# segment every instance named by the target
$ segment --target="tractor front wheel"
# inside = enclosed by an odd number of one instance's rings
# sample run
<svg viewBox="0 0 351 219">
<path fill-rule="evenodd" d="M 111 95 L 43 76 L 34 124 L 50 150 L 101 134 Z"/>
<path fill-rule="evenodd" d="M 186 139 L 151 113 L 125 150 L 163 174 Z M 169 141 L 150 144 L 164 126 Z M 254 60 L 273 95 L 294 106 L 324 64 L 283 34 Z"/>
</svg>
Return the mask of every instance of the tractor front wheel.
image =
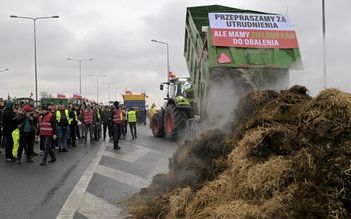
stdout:
<svg viewBox="0 0 351 219">
<path fill-rule="evenodd" d="M 151 121 L 151 126 L 152 132 L 155 137 L 163 137 L 164 135 L 164 126 L 163 117 L 161 113 L 162 112 L 158 112 L 154 114 Z"/>
<path fill-rule="evenodd" d="M 165 123 L 165 138 L 170 141 L 176 141 L 184 131 L 184 128 L 186 123 L 187 117 L 186 110 L 185 110 L 178 108 L 174 105 L 169 105 L 166 107 L 165 114 L 165 119 L 164 117 Z"/>
</svg>

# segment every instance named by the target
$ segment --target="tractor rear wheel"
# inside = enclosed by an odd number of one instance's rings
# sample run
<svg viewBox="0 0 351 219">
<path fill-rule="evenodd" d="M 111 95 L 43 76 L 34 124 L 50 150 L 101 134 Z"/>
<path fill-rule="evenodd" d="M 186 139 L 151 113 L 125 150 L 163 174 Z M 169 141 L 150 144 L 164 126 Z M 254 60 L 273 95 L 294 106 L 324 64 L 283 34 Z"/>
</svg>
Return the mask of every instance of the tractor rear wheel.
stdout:
<svg viewBox="0 0 351 219">
<path fill-rule="evenodd" d="M 151 125 L 152 132 L 155 137 L 163 137 L 165 133 L 164 132 L 164 124 L 163 120 L 164 120 L 162 115 L 161 112 L 158 112 L 154 114 L 152 118 Z"/>
<path fill-rule="evenodd" d="M 165 138 L 170 141 L 177 141 L 181 135 L 183 133 L 187 118 L 187 111 L 183 109 L 178 108 L 174 105 L 169 105 L 166 107 L 165 114 L 165 119 L 164 117 L 165 123 Z"/>
</svg>

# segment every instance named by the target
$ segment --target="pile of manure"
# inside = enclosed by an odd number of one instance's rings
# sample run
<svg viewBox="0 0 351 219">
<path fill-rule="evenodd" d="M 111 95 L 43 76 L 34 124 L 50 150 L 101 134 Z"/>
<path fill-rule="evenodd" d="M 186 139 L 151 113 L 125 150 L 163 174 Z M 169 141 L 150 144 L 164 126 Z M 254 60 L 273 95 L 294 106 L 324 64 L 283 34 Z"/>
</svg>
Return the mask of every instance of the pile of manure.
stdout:
<svg viewBox="0 0 351 219">
<path fill-rule="evenodd" d="M 241 98 L 237 108 L 233 110 L 234 118 L 231 122 L 231 131 L 228 135 L 218 129 L 207 131 L 193 141 L 186 141 L 180 145 L 170 160 L 168 174 L 157 174 L 150 185 L 121 203 L 127 207 L 126 212 L 133 218 L 190 218 L 194 219 L 211 218 L 334 218 L 351 218 L 351 94 L 335 89 L 326 89 L 313 98 L 307 94 L 308 90 L 302 86 L 295 85 L 289 89 L 280 92 L 270 91 L 253 91 Z"/>
</svg>

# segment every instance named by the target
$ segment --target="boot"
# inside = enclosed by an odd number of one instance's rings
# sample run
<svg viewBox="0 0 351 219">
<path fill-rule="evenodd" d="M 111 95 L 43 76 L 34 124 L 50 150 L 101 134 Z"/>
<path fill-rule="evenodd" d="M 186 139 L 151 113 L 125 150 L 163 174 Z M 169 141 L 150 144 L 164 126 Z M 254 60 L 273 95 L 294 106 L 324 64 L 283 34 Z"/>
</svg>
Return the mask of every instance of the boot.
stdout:
<svg viewBox="0 0 351 219">
<path fill-rule="evenodd" d="M 46 161 L 44 160 L 39 164 L 42 166 L 46 165 Z"/>
<path fill-rule="evenodd" d="M 56 162 L 56 158 L 50 158 L 52 159 L 48 161 L 48 163 L 52 163 Z"/>
<path fill-rule="evenodd" d="M 32 161 L 31 157 L 27 157 L 27 163 L 33 163 L 33 159 Z"/>
</svg>

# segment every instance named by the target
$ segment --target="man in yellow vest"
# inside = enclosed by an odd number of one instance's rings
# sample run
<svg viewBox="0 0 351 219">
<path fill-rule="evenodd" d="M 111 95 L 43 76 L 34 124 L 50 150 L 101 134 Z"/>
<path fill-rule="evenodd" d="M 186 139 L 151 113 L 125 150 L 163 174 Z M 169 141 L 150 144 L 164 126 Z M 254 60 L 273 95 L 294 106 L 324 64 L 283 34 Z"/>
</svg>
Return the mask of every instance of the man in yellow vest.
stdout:
<svg viewBox="0 0 351 219">
<path fill-rule="evenodd" d="M 93 110 L 95 115 L 95 119 L 94 134 L 94 140 L 96 141 L 100 141 L 98 140 L 102 137 L 101 134 L 101 109 L 99 105 L 98 104 L 94 104 L 94 108 Z"/>
<path fill-rule="evenodd" d="M 129 108 L 131 109 L 128 112 L 128 122 L 129 124 L 132 137 L 132 139 L 137 138 L 136 122 L 137 122 L 136 112 L 133 108 Z"/>
<path fill-rule="evenodd" d="M 67 147 L 67 142 L 69 131 L 69 126 L 71 122 L 71 118 L 69 117 L 69 113 L 68 109 L 65 109 L 65 107 L 61 102 L 58 106 L 58 110 L 55 113 L 56 122 L 57 126 L 57 136 L 58 142 L 59 152 L 68 152 Z"/>
<path fill-rule="evenodd" d="M 80 113 L 80 109 L 79 109 L 77 104 L 76 103 L 73 107 L 73 104 L 70 104 L 69 107 L 69 115 L 71 119 L 72 117 L 71 122 L 69 128 L 70 128 L 70 132 L 69 134 L 71 142 L 72 147 L 77 147 L 76 142 L 78 127 L 78 120 Z"/>
</svg>

